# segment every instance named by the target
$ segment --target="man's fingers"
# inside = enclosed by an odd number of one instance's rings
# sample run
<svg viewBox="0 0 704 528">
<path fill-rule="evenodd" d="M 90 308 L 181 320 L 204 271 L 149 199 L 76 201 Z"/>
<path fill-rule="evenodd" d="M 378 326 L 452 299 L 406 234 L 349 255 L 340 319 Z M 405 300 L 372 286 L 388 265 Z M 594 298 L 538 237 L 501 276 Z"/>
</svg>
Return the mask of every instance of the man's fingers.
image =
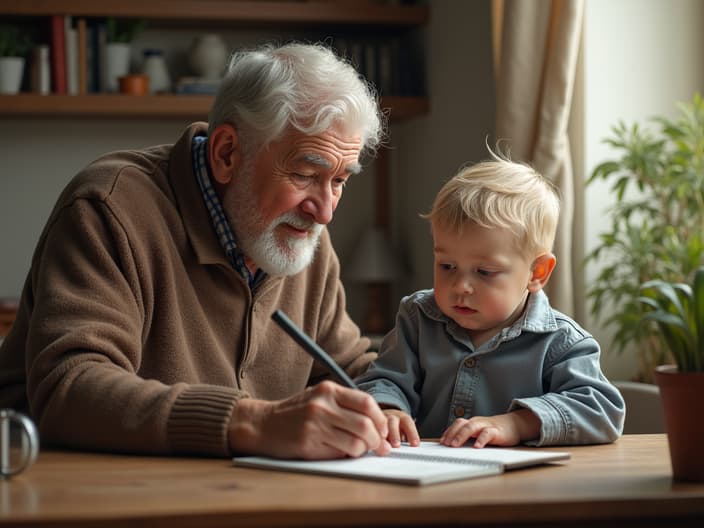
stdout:
<svg viewBox="0 0 704 528">
<path fill-rule="evenodd" d="M 324 382 L 310 390 L 310 398 L 306 406 L 306 418 L 313 427 L 319 429 L 322 435 L 321 441 L 341 451 L 347 456 L 357 457 L 372 449 L 385 454 L 390 448 L 386 439 L 388 432 L 387 419 L 372 397 L 365 393 L 330 382 Z M 310 438 L 311 432 L 304 435 Z"/>
<path fill-rule="evenodd" d="M 328 382 L 324 382 L 320 385 L 330 384 L 334 387 L 336 403 L 341 407 L 367 418 L 371 421 L 380 438 L 387 438 L 388 434 L 388 427 L 387 418 L 372 396 L 361 391 L 347 388 Z"/>
</svg>

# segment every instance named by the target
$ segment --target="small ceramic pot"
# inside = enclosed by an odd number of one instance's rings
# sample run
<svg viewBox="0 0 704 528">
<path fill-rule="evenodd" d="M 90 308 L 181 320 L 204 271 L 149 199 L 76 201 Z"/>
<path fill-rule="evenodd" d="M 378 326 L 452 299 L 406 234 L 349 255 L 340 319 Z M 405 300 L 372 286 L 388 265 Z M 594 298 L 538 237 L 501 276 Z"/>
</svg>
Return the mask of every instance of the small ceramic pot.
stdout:
<svg viewBox="0 0 704 528">
<path fill-rule="evenodd" d="M 149 77 L 144 74 L 130 74 L 119 78 L 119 85 L 120 93 L 131 95 L 147 95 L 149 88 Z"/>
</svg>

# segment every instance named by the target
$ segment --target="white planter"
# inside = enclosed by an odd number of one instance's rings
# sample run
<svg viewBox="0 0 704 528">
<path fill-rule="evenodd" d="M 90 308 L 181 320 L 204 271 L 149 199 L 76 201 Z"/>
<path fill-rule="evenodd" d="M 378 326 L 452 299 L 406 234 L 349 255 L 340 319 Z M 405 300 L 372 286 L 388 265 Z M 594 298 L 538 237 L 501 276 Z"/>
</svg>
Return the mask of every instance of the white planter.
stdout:
<svg viewBox="0 0 704 528">
<path fill-rule="evenodd" d="M 103 49 L 101 79 L 101 90 L 107 92 L 119 92 L 119 78 L 128 74 L 130 70 L 130 56 L 131 52 L 130 45 L 126 43 L 107 43 Z"/>
<path fill-rule="evenodd" d="M 25 59 L 22 57 L 0 57 L 0 94 L 17 94 L 20 90 L 24 69 Z"/>
</svg>

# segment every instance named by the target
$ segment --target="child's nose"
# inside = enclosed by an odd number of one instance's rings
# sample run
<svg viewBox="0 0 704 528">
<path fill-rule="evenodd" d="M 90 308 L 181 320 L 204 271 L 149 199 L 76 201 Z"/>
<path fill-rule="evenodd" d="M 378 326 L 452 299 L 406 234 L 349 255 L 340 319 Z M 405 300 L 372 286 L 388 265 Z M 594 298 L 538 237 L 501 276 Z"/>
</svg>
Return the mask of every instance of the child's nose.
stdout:
<svg viewBox="0 0 704 528">
<path fill-rule="evenodd" d="M 461 293 L 466 294 L 472 294 L 474 291 L 474 289 L 470 279 L 467 277 L 462 277 L 457 283 L 457 288 Z"/>
</svg>

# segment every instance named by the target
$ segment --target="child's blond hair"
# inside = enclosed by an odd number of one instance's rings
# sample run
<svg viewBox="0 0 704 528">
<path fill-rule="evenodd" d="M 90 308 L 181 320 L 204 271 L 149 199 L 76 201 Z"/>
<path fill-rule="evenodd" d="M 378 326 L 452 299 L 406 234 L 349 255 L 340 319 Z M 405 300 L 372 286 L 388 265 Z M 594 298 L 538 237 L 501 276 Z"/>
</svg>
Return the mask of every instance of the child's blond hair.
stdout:
<svg viewBox="0 0 704 528">
<path fill-rule="evenodd" d="M 489 148 L 492 159 L 473 165 L 464 167 L 441 188 L 434 201 L 430 214 L 420 216 L 429 219 L 435 226 L 460 235 L 465 225 L 471 223 L 487 228 L 506 228 L 515 234 L 518 251 L 531 258 L 552 250 L 560 211 L 560 201 L 558 192 L 554 185 L 527 164 L 515 162 L 496 154 Z"/>
</svg>

